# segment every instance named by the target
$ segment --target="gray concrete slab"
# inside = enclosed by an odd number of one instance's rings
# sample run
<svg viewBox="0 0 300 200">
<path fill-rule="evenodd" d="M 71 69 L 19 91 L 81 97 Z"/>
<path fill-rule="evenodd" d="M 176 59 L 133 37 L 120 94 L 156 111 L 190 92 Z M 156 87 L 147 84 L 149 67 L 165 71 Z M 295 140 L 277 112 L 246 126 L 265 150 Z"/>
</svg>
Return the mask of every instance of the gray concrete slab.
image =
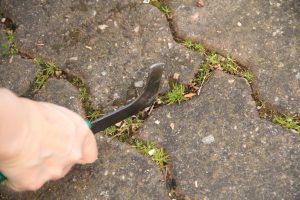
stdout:
<svg viewBox="0 0 300 200">
<path fill-rule="evenodd" d="M 290 112 L 295 113 L 300 112 L 300 56 L 299 41 L 300 29 L 299 25 L 300 21 L 300 1 L 296 0 L 290 0 L 282 1 L 278 0 L 266 1 L 231 0 L 227 1 L 220 0 L 210 1 L 211 0 L 204 1 L 204 7 L 197 7 L 195 0 L 166 0 L 167 4 L 171 7 L 173 15 L 172 24 L 177 35 L 182 38 L 189 38 L 203 43 L 208 49 L 232 56 L 241 64 L 251 69 L 255 77 L 254 88 L 260 95 L 265 100 L 282 112 Z"/>
<path fill-rule="evenodd" d="M 164 148 L 170 157 L 172 167 L 177 186 L 177 191 L 181 192 L 191 199 L 247 199 L 251 200 L 264 199 L 299 199 L 300 195 L 299 189 L 300 159 L 299 153 L 300 137 L 295 133 L 284 129 L 267 121 L 260 119 L 256 110 L 255 102 L 251 99 L 251 89 L 244 79 L 236 77 L 217 71 L 203 88 L 200 96 L 179 105 L 167 106 L 157 109 L 143 125 L 139 132 L 139 138 L 155 142 Z"/>
<path fill-rule="evenodd" d="M 2 5 L 5 14 L 12 18 L 18 26 L 16 33 L 16 39 L 20 50 L 35 56 L 41 56 L 52 60 L 69 73 L 77 75 L 86 83 L 90 91 L 93 106 L 99 109 L 111 106 L 120 106 L 130 99 L 137 96 L 138 90 L 134 85 L 144 85 L 134 83 L 144 83 L 148 72 L 148 67 L 152 64 L 159 62 L 165 62 L 165 72 L 161 92 L 167 91 L 169 87 L 168 80 L 176 73 L 180 74 L 179 81 L 186 82 L 191 80 L 196 69 L 200 67 L 202 60 L 202 56 L 181 46 L 173 40 L 168 23 L 164 15 L 154 7 L 148 4 L 144 4 L 140 1 L 99 1 L 95 0 L 86 2 L 82 1 L 37 1 L 33 0 L 20 3 L 18 0 L 3 0 Z"/>
</svg>

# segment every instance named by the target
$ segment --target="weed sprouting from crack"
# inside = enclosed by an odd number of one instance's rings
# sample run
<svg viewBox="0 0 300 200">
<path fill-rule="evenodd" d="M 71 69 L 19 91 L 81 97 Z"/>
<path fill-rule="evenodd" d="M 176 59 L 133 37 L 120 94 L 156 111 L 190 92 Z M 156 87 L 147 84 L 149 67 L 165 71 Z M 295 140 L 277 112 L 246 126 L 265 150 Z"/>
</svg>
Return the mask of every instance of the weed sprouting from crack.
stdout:
<svg viewBox="0 0 300 200">
<path fill-rule="evenodd" d="M 252 83 L 254 78 L 254 76 L 252 72 L 248 70 L 246 70 L 245 72 L 244 70 L 243 77 L 250 83 Z"/>
<path fill-rule="evenodd" d="M 299 135 L 300 133 L 300 121 L 296 115 L 294 116 L 289 115 L 275 114 L 272 121 L 277 124 L 281 125 L 281 126 L 286 128 L 292 130 L 296 131 Z"/>
<path fill-rule="evenodd" d="M 2 56 L 6 58 L 12 57 L 14 55 L 18 54 L 19 50 L 18 49 L 15 41 L 15 37 L 13 31 L 14 30 L 6 29 L 5 28 L 4 32 L 6 36 L 7 40 L 7 44 L 3 44 L 1 45 L 2 51 Z"/>
<path fill-rule="evenodd" d="M 166 153 L 163 148 L 155 148 L 155 147 L 154 143 L 150 142 L 146 142 L 146 143 L 140 140 L 135 140 L 133 147 L 137 149 L 143 153 L 144 154 L 150 156 L 153 161 L 161 168 L 159 169 L 164 169 L 167 165 L 169 160 L 169 156 Z"/>
<path fill-rule="evenodd" d="M 130 141 L 131 137 L 137 130 L 141 125 L 143 121 L 143 119 L 141 119 L 142 114 L 138 114 L 140 115 L 135 115 L 128 118 L 108 128 L 104 131 L 105 135 L 115 138 L 115 137 L 119 140 L 123 142 L 124 142 L 133 143 L 131 142 Z"/>
<path fill-rule="evenodd" d="M 174 84 L 172 88 L 166 95 L 166 102 L 168 105 L 177 103 L 179 104 L 184 101 L 186 100 L 186 99 L 184 95 L 185 90 L 185 86 L 181 84 Z"/>
<path fill-rule="evenodd" d="M 41 69 L 37 71 L 35 78 L 33 89 L 35 91 L 33 91 L 34 93 L 41 89 L 43 85 L 44 85 L 48 78 L 57 74 L 58 71 L 59 73 L 59 69 L 55 64 L 55 63 L 51 61 L 47 62 L 40 58 L 35 58 L 33 61 L 34 63 L 39 65 L 42 67 Z"/>
<path fill-rule="evenodd" d="M 150 0 L 150 4 L 158 8 L 161 12 L 165 14 L 168 19 L 172 18 L 171 17 L 172 12 L 170 7 L 167 5 L 162 2 L 164 1 L 158 0 Z"/>
<path fill-rule="evenodd" d="M 202 54 L 205 54 L 206 52 L 206 50 L 204 46 L 202 45 L 204 44 L 198 43 L 200 42 L 196 43 L 189 39 L 185 39 L 187 40 L 184 40 L 180 43 L 184 46 L 189 49 L 194 50 Z"/>
<path fill-rule="evenodd" d="M 85 118 L 91 121 L 92 121 L 102 116 L 102 113 L 99 111 L 94 109 L 90 100 L 89 96 L 89 92 L 87 87 L 82 80 L 78 77 L 74 75 L 69 74 L 65 74 L 66 79 L 74 86 L 79 89 L 79 97 L 81 102 L 86 113 Z"/>
</svg>

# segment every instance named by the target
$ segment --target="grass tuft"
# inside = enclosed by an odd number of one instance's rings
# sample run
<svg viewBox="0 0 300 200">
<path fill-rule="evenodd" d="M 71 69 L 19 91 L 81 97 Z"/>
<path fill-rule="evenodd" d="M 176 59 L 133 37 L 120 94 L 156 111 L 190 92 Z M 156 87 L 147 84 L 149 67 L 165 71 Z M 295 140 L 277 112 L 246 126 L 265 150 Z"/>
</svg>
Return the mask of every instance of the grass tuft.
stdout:
<svg viewBox="0 0 300 200">
<path fill-rule="evenodd" d="M 40 65 L 43 68 L 38 71 L 37 71 L 34 84 L 34 92 L 38 91 L 44 84 L 48 78 L 55 75 L 56 71 L 58 71 L 58 67 L 52 61 L 46 62 L 42 59 L 40 58 L 36 58 L 32 61 L 36 64 Z"/>
<path fill-rule="evenodd" d="M 7 44 L 3 44 L 1 45 L 2 51 L 2 56 L 5 57 L 10 57 L 16 54 L 18 54 L 18 52 L 19 52 L 15 41 L 15 37 L 13 31 L 9 29 L 5 29 L 4 32 L 6 36 L 7 40 Z"/>
<path fill-rule="evenodd" d="M 174 84 L 172 89 L 166 94 L 166 101 L 168 105 L 177 103 L 180 104 L 181 102 L 186 100 L 186 98 L 184 96 L 185 89 L 184 85 L 180 84 Z"/>
<path fill-rule="evenodd" d="M 140 127 L 143 121 L 144 120 L 139 119 L 139 116 L 132 116 L 115 125 L 108 128 L 104 131 L 106 135 L 110 136 L 111 137 L 116 137 L 123 142 L 128 140 L 133 133 Z"/>
<path fill-rule="evenodd" d="M 286 129 L 291 129 L 296 130 L 300 135 L 300 121 L 297 121 L 294 117 L 287 115 L 274 115 L 273 122 L 282 126 L 283 127 L 288 128 Z"/>
<path fill-rule="evenodd" d="M 184 46 L 189 49 L 194 50 L 202 54 L 204 54 L 206 51 L 205 47 L 200 43 L 195 43 L 191 40 L 189 39 L 187 39 L 183 41 L 182 44 Z"/>
<path fill-rule="evenodd" d="M 152 5 L 156 7 L 162 12 L 166 15 L 166 17 L 170 19 L 171 17 L 172 12 L 170 7 L 166 5 L 160 0 L 151 0 L 150 3 Z"/>
<path fill-rule="evenodd" d="M 243 72 L 243 77 L 250 83 L 252 83 L 254 76 L 252 73 L 253 72 L 251 72 L 247 70 L 248 71 Z"/>
<path fill-rule="evenodd" d="M 150 156 L 151 158 L 161 169 L 165 167 L 168 163 L 169 157 L 162 148 L 158 149 L 155 148 L 153 143 L 149 142 L 145 143 L 141 141 L 137 140 L 136 139 L 134 147 L 139 150 L 145 154 Z"/>
</svg>

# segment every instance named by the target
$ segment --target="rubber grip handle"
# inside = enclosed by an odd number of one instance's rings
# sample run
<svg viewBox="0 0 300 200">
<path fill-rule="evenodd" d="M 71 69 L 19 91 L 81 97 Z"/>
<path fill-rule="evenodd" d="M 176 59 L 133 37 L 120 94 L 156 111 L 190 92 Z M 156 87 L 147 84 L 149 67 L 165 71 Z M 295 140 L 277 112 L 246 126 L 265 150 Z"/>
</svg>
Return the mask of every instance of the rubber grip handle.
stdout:
<svg viewBox="0 0 300 200">
<path fill-rule="evenodd" d="M 0 172 L 0 183 L 1 183 L 6 180 L 8 179 Z M 91 128 L 92 126 L 91 122 L 90 121 L 86 119 L 85 121 L 88 127 Z"/>
</svg>

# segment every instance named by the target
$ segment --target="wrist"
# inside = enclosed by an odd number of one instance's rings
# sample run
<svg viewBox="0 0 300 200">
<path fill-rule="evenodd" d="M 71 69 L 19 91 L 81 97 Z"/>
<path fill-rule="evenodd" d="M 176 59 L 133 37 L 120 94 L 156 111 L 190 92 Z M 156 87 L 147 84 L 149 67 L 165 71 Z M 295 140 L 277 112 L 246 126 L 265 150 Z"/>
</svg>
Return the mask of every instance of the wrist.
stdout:
<svg viewBox="0 0 300 200">
<path fill-rule="evenodd" d="M 24 112 L 24 106 L 21 98 L 18 97 L 7 89 L 0 89 L 0 111 L 1 109 L 0 116 L 0 166 L 1 162 L 10 160 L 12 158 L 16 157 L 17 154 L 21 152 L 25 140 L 28 134 L 28 128 L 27 117 L 28 117 L 26 112 Z"/>
</svg>

